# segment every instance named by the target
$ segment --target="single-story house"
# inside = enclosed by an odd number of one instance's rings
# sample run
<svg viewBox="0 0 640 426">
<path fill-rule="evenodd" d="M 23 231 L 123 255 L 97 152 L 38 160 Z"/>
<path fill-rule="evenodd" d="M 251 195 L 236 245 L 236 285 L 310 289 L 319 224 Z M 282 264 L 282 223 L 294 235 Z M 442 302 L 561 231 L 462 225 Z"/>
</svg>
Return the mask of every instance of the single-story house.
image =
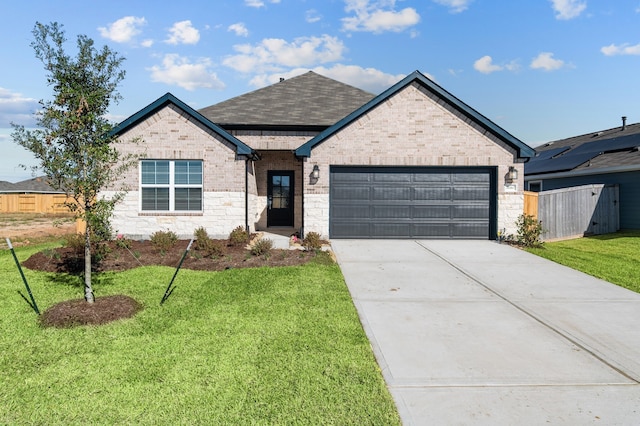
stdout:
<svg viewBox="0 0 640 426">
<path fill-rule="evenodd" d="M 63 205 L 69 199 L 64 191 L 55 189 L 49 184 L 47 176 L 40 176 L 14 183 L 4 181 L 0 181 L 0 212 L 9 213 L 19 212 L 22 213 L 68 213 L 69 209 Z"/>
<path fill-rule="evenodd" d="M 515 221 L 524 209 L 523 164 L 535 151 L 416 70 L 378 96 L 311 72 L 277 83 L 197 111 L 168 93 L 119 124 L 114 131 L 119 138 L 119 150 L 140 156 L 139 165 L 121 177 L 130 189 L 115 211 L 112 226 L 117 233 L 143 238 L 159 230 L 170 230 L 187 237 L 202 226 L 212 235 L 227 236 L 234 227 L 242 226 L 250 230 L 282 230 L 301 233 L 316 232 L 326 238 L 468 238 L 495 239 L 499 228 L 515 234 Z"/>
<path fill-rule="evenodd" d="M 620 229 L 640 229 L 640 123 L 627 125 L 626 117 L 622 117 L 622 126 L 547 143 L 537 148 L 534 156 L 525 165 L 525 189 L 532 191 L 544 191 L 590 184 L 617 184 L 619 189 Z"/>
</svg>

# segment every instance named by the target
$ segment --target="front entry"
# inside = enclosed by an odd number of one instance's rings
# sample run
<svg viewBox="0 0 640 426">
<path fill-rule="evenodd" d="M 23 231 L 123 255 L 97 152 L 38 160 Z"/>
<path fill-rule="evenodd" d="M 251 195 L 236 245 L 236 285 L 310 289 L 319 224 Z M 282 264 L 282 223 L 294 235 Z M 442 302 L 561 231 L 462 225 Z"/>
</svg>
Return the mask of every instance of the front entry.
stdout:
<svg viewBox="0 0 640 426">
<path fill-rule="evenodd" d="M 294 227 L 294 171 L 272 171 L 268 171 L 267 200 L 267 227 Z"/>
</svg>

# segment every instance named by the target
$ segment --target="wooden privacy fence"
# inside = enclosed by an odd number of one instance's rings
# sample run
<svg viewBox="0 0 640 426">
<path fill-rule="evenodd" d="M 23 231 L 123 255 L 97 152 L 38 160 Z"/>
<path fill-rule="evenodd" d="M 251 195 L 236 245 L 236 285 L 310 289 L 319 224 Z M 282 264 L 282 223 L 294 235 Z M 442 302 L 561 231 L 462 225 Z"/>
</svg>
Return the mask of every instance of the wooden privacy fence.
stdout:
<svg viewBox="0 0 640 426">
<path fill-rule="evenodd" d="M 565 239 L 593 235 L 612 233 L 619 230 L 619 189 L 617 185 L 593 184 L 534 193 L 529 192 L 525 193 L 525 213 L 529 215 L 526 208 L 533 209 L 533 205 L 537 204 L 535 217 L 542 223 L 543 230 L 542 239 L 546 241 Z M 529 206 L 527 207 L 527 198 L 529 198 Z"/>
<path fill-rule="evenodd" d="M 25 194 L 13 193 L 0 194 L 0 213 L 69 213 L 69 209 L 63 204 L 67 201 L 73 200 L 64 194 L 52 194 L 30 193 Z"/>
</svg>

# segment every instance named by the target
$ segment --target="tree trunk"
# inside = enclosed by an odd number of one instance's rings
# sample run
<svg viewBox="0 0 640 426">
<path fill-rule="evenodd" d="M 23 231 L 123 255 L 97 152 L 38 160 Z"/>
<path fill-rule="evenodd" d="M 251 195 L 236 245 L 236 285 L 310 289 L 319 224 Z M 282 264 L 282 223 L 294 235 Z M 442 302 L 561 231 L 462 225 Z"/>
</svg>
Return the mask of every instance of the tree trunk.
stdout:
<svg viewBox="0 0 640 426">
<path fill-rule="evenodd" d="M 86 302 L 90 303 L 94 303 L 94 296 L 92 288 L 91 279 L 91 251 L 90 230 L 87 222 L 85 233 L 85 291 L 85 298 Z"/>
</svg>

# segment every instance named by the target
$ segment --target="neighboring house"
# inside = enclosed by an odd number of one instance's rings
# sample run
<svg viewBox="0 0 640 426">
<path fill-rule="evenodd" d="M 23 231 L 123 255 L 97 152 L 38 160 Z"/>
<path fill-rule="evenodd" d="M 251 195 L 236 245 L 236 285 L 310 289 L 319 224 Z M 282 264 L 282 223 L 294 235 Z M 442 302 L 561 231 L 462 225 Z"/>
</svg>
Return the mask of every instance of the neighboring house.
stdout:
<svg viewBox="0 0 640 426">
<path fill-rule="evenodd" d="M 47 181 L 47 177 L 41 176 L 14 183 L 0 181 L 0 212 L 47 213 L 65 213 L 70 210 L 63 204 L 68 200 L 64 191 L 54 189 Z"/>
<path fill-rule="evenodd" d="M 523 162 L 535 153 L 532 149 L 417 71 L 377 96 L 310 72 L 197 111 L 168 93 L 126 120 L 115 129 L 122 152 L 140 155 L 139 167 L 121 178 L 130 190 L 115 212 L 112 227 L 119 233 L 144 238 L 159 230 L 170 230 L 188 237 L 202 225 L 211 235 L 226 236 L 238 225 L 254 230 L 282 229 L 303 234 L 313 231 L 330 238 L 495 238 L 499 228 L 515 233 L 515 222 L 523 208 L 523 179 L 513 179 L 517 173 L 523 174 Z"/>
<path fill-rule="evenodd" d="M 640 229 L 640 124 L 626 125 L 626 117 L 624 117 L 622 126 L 607 130 L 591 133 L 547 143 L 537 148 L 535 156 L 525 165 L 525 184 L 528 191 L 543 191 L 589 184 L 618 184 L 619 190 L 620 229 Z"/>
</svg>

